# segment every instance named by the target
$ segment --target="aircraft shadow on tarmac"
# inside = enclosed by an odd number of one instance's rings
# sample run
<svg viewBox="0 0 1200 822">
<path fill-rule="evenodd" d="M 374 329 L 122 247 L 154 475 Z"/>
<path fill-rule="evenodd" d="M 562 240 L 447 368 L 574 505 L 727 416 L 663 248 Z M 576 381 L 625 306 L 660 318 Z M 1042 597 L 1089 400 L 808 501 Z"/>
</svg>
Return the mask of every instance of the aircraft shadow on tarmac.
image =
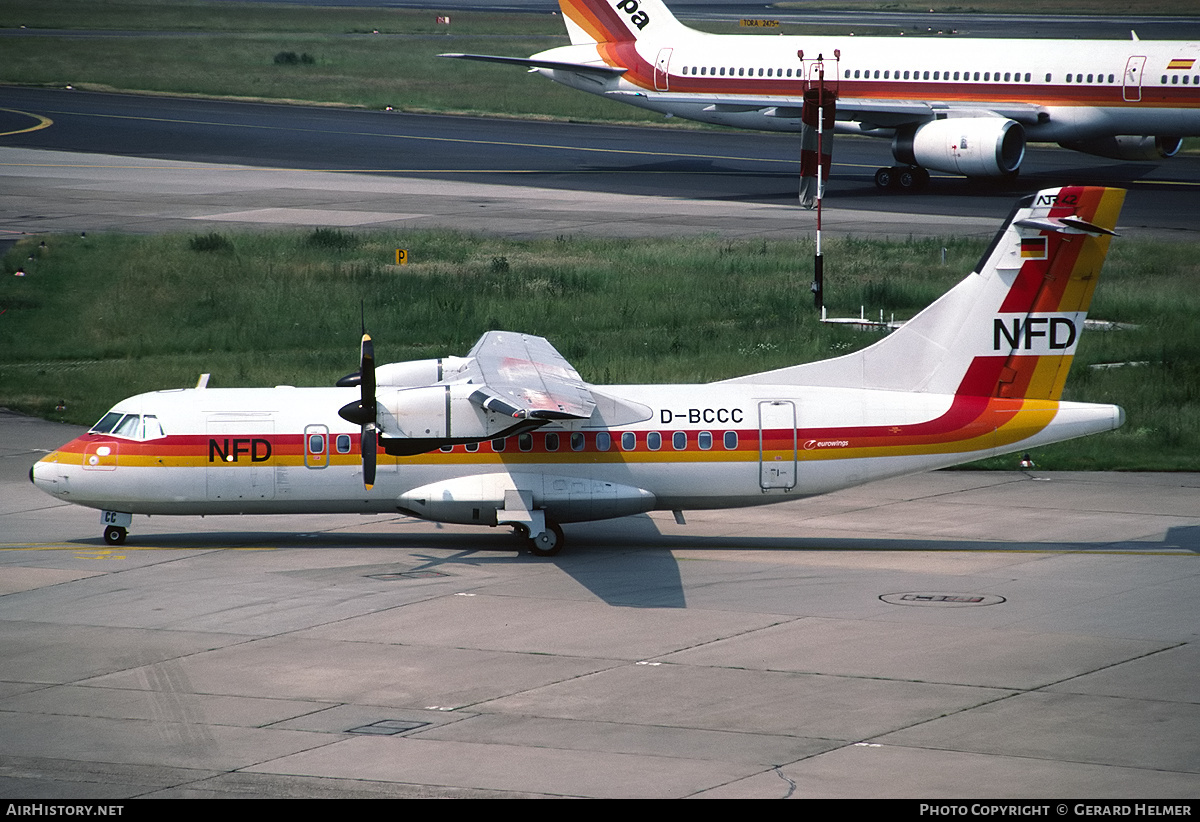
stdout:
<svg viewBox="0 0 1200 822">
<path fill-rule="evenodd" d="M 606 604 L 620 607 L 687 608 L 686 596 L 677 559 L 671 551 L 727 551 L 732 549 L 787 552 L 866 552 L 1152 553 L 1182 550 L 1200 554 L 1200 526 L 1169 527 L 1161 541 L 1128 541 L 1109 543 L 1026 543 L 979 540 L 944 540 L 828 537 L 700 536 L 662 534 L 649 516 L 641 515 L 621 520 L 619 530 L 595 524 L 567 531 L 570 544 L 563 554 L 553 558 L 535 558 L 507 531 L 492 534 L 434 533 L 358 533 L 337 531 L 300 533 L 242 532 L 228 534 L 184 533 L 143 538 L 154 545 L 136 546 L 140 550 L 210 550 L 335 549 L 341 547 L 411 549 L 414 563 L 384 563 L 368 566 L 372 576 L 389 573 L 401 578 L 434 573 L 450 573 L 455 566 L 483 567 L 500 564 L 553 564 Z M 82 548 L 94 540 L 71 541 Z"/>
</svg>

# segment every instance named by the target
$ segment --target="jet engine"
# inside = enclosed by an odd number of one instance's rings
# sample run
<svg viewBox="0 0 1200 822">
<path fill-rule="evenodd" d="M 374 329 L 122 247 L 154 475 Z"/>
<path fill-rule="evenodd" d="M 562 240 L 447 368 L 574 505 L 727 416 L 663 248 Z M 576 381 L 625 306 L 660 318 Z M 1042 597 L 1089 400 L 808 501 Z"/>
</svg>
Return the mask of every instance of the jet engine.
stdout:
<svg viewBox="0 0 1200 822">
<path fill-rule="evenodd" d="M 1182 147 L 1182 138 L 1177 136 L 1164 136 L 1110 135 L 1086 140 L 1059 143 L 1062 147 L 1092 155 L 1127 161 L 1157 161 L 1175 156 Z"/>
<path fill-rule="evenodd" d="M 911 129 L 898 129 L 892 141 L 893 155 L 898 161 L 929 169 L 975 177 L 997 177 L 1014 174 L 1019 168 L 1024 156 L 1026 141 L 1024 129 L 1017 121 L 996 117 L 953 117 L 931 121 Z"/>
</svg>

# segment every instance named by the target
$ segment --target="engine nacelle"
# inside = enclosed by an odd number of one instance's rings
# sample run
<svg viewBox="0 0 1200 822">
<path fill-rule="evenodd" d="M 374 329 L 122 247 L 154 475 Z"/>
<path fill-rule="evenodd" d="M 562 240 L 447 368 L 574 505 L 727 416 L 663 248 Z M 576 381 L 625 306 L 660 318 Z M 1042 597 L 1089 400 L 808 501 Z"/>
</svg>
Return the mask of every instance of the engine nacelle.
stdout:
<svg viewBox="0 0 1200 822">
<path fill-rule="evenodd" d="M 420 450 L 430 450 L 445 443 L 479 441 L 505 435 L 523 421 L 501 412 L 486 410 L 469 398 L 479 387 L 468 383 L 458 384 L 441 384 L 381 391 L 377 393 L 378 420 L 383 437 L 426 441 L 426 446 Z"/>
<path fill-rule="evenodd" d="M 1177 136 L 1153 136 L 1120 135 L 1101 137 L 1078 141 L 1059 143 L 1062 147 L 1092 155 L 1127 161 L 1157 161 L 1175 156 L 1182 147 L 1182 138 Z"/>
<path fill-rule="evenodd" d="M 525 491 L 531 493 L 533 508 L 544 509 L 551 522 L 587 521 L 627 516 L 653 510 L 657 499 L 651 492 L 631 486 L 579 477 L 505 472 L 461 477 L 434 483 L 411 490 L 399 496 L 398 505 L 402 511 L 421 518 L 448 523 L 497 525 L 510 521 L 506 516 L 506 491 Z"/>
<path fill-rule="evenodd" d="M 455 374 L 471 362 L 471 358 L 453 357 L 440 358 L 384 364 L 376 368 L 376 382 L 378 386 L 388 386 L 407 387 L 424 386 L 439 382 Z"/>
<path fill-rule="evenodd" d="M 975 177 L 996 177 L 1011 174 L 1018 170 L 1023 159 L 1026 142 L 1024 128 L 1015 121 L 998 117 L 953 117 L 929 122 L 912 129 L 897 130 L 892 143 L 893 155 L 898 161 L 921 166 L 929 169 Z"/>
</svg>

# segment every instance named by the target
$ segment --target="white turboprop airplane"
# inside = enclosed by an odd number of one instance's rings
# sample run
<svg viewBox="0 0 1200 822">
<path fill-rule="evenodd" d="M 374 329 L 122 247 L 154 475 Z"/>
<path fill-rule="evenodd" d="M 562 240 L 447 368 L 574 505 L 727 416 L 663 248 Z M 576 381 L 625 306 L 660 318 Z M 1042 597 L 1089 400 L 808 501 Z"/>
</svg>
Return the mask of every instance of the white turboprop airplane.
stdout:
<svg viewBox="0 0 1200 822">
<path fill-rule="evenodd" d="M 401 513 L 433 521 L 511 527 L 529 539 L 533 554 L 552 556 L 563 547 L 561 524 L 613 518 L 655 510 L 713 509 L 758 505 L 812 496 L 876 480 L 921 472 L 1116 428 L 1125 418 L 1120 407 L 1059 400 L 1125 194 L 1117 188 L 1065 187 L 1043 191 L 1019 203 L 970 276 L 891 335 L 854 354 L 703 385 L 589 386 L 545 339 L 509 332 L 487 332 L 466 356 L 375 366 L 370 338 L 364 335 L 360 371 L 331 388 L 189 389 L 142 394 L 118 403 L 92 429 L 35 463 L 29 476 L 38 487 L 64 501 L 101 509 L 106 541 L 123 543 L 133 514 Z"/>
<path fill-rule="evenodd" d="M 800 131 L 803 95 L 823 70 L 826 87 L 836 93 L 836 132 L 889 138 L 897 165 L 877 171 L 878 186 L 920 189 L 928 180 L 928 170 L 979 178 L 1013 177 L 1019 171 L 1027 141 L 1056 143 L 1076 151 L 1123 160 L 1159 160 L 1177 154 L 1184 136 L 1200 136 L 1200 42 L 1088 40 L 720 35 L 699 32 L 678 22 L 661 0 L 559 0 L 572 44 L 522 58 L 450 53 L 443 56 L 520 65 L 572 88 L 671 115 L 728 126 L 777 131 Z"/>
</svg>

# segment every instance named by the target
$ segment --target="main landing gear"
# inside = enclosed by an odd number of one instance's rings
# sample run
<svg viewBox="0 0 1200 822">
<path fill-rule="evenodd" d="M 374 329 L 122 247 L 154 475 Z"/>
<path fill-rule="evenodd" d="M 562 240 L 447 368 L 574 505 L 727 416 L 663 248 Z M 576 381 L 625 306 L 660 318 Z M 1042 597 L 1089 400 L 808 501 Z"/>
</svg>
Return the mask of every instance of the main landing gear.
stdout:
<svg viewBox="0 0 1200 822">
<path fill-rule="evenodd" d="M 103 533 L 103 537 L 106 543 L 110 545 L 122 545 L 126 540 L 128 533 L 126 528 L 117 526 L 105 526 Z"/>
<path fill-rule="evenodd" d="M 930 176 L 927 170 L 918 166 L 894 166 L 879 169 L 875 175 L 875 183 L 878 188 L 885 189 L 896 189 L 908 192 L 914 192 L 922 190 L 928 183 Z"/>
<path fill-rule="evenodd" d="M 530 537 L 528 527 L 522 524 L 514 525 L 514 532 L 520 537 L 526 540 L 530 550 L 537 557 L 552 557 L 559 554 L 565 543 L 565 538 L 562 528 L 556 523 L 546 522 L 543 532 L 535 537 Z"/>
</svg>

